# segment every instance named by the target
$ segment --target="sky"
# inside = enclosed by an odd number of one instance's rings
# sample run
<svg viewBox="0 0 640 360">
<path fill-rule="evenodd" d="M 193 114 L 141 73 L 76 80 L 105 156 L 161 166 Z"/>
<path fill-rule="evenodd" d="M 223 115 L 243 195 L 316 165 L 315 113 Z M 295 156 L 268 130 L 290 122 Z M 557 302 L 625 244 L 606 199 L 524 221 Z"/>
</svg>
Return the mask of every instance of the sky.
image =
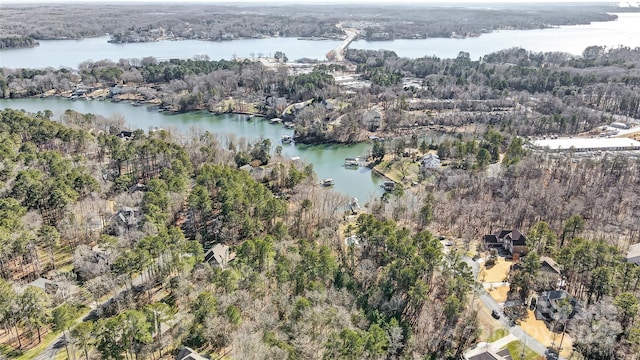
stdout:
<svg viewBox="0 0 640 360">
<path fill-rule="evenodd" d="M 389 4 L 390 0 L 274 0 L 246 0 L 242 1 L 234 0 L 136 0 L 40 0 L 2 0 L 0 3 L 10 4 L 41 3 L 128 3 L 139 2 L 150 3 L 184 3 L 223 3 L 227 4 L 240 3 L 244 4 L 249 3 L 259 3 L 263 4 L 274 3 L 314 4 L 333 3 L 354 3 L 358 4 L 375 3 L 384 3 Z M 398 3 L 407 3 L 424 4 L 435 3 L 439 4 L 448 3 L 474 3 L 478 4 L 487 3 L 592 3 L 596 2 L 603 3 L 615 3 L 618 1 L 594 0 L 497 0 L 404 0 L 392 1 Z"/>
</svg>

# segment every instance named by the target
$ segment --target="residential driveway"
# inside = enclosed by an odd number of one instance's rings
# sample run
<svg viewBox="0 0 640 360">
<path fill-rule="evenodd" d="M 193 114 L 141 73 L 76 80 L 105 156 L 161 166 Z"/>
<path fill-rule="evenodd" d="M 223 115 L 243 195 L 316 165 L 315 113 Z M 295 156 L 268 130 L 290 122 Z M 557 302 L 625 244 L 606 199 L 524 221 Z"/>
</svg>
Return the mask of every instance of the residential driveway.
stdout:
<svg viewBox="0 0 640 360">
<path fill-rule="evenodd" d="M 544 345 L 548 347 L 555 346 L 559 346 L 561 341 L 563 350 L 560 355 L 569 356 L 572 351 L 573 343 L 573 339 L 566 333 L 563 339 L 561 334 L 556 334 L 548 329 L 543 321 L 535 319 L 535 315 L 533 311 L 527 309 L 528 317 L 526 320 L 521 322 L 520 326 L 529 334 L 533 336 L 537 339 Z"/>
<path fill-rule="evenodd" d="M 542 356 L 544 356 L 547 349 L 545 345 L 529 334 L 518 325 L 511 326 L 510 321 L 506 316 L 502 316 L 498 321 L 517 339 L 533 351 Z M 486 308 L 490 311 L 494 310 L 501 314 L 503 314 L 502 308 L 483 287 L 477 285 L 476 292 L 478 297 Z M 472 268 L 475 277 L 477 276 L 481 265 L 467 257 L 463 257 L 464 261 Z M 560 359 L 564 359 L 561 355 Z M 563 347 L 566 347 L 563 342 Z"/>
</svg>

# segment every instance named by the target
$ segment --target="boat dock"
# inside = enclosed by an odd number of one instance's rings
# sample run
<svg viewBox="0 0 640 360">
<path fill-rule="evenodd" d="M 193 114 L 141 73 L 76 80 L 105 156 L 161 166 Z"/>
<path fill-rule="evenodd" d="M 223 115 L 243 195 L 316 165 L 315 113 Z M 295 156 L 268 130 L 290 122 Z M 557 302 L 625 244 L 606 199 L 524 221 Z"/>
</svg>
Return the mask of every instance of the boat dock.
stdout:
<svg viewBox="0 0 640 360">
<path fill-rule="evenodd" d="M 365 167 L 369 165 L 369 163 L 366 159 L 366 157 L 355 157 L 353 158 L 345 158 L 344 165 L 346 167 L 358 167 L 362 166 Z"/>
</svg>

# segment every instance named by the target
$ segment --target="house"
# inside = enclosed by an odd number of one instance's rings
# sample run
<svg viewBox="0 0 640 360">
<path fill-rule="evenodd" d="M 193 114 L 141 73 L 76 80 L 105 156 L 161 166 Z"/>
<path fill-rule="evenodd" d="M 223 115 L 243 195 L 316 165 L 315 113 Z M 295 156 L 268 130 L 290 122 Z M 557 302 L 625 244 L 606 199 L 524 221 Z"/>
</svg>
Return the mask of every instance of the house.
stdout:
<svg viewBox="0 0 640 360">
<path fill-rule="evenodd" d="M 515 257 L 525 256 L 528 252 L 528 249 L 526 245 L 526 237 L 518 230 L 513 230 L 503 237 L 503 246 L 509 253 Z"/>
<path fill-rule="evenodd" d="M 559 289 L 564 288 L 565 282 L 562 276 L 562 269 L 560 265 L 555 262 L 552 258 L 546 256 L 542 256 L 540 259 L 539 280 L 546 280 L 546 284 L 540 282 L 538 285 L 548 289 Z M 510 272 L 514 272 L 519 270 L 523 271 L 524 267 L 522 266 L 522 262 L 517 262 L 510 266 Z"/>
<path fill-rule="evenodd" d="M 134 131 L 132 130 L 122 130 L 118 135 L 118 137 L 122 138 L 127 140 L 132 138 L 134 134 Z"/>
<path fill-rule="evenodd" d="M 365 126 L 371 131 L 375 131 L 381 124 L 381 120 L 382 116 L 380 112 L 376 110 L 372 109 L 367 111 L 363 114 L 363 116 L 362 120 Z"/>
<path fill-rule="evenodd" d="M 546 291 L 541 293 L 536 300 L 536 304 L 535 315 L 536 319 L 544 321 L 548 328 L 553 331 L 562 331 L 563 325 L 564 327 L 563 321 L 573 319 L 577 314 L 581 312 L 582 308 L 576 299 L 563 290 L 557 291 Z"/>
<path fill-rule="evenodd" d="M 483 237 L 483 242 L 487 248 L 494 248 L 501 247 L 506 250 L 513 256 L 518 257 L 526 255 L 528 253 L 528 249 L 526 245 L 526 237 L 518 230 L 504 230 L 504 229 L 492 234 L 488 234 Z"/>
<path fill-rule="evenodd" d="M 265 97 L 265 101 L 264 102 L 265 106 L 272 108 L 274 108 L 279 112 L 280 112 L 285 109 L 287 105 L 287 101 L 285 97 L 279 97 L 277 98 L 273 96 L 269 95 Z"/>
<path fill-rule="evenodd" d="M 637 243 L 630 246 L 626 256 L 627 263 L 628 262 L 640 265 L 640 243 Z"/>
<path fill-rule="evenodd" d="M 176 357 L 176 360 L 209 360 L 208 358 L 199 354 L 194 350 L 188 347 L 181 348 L 181 349 Z"/>
<path fill-rule="evenodd" d="M 562 270 L 560 266 L 556 261 L 551 258 L 546 256 L 542 256 L 540 259 L 541 263 L 541 267 L 540 270 L 546 272 L 560 276 L 562 271 Z"/>
<path fill-rule="evenodd" d="M 467 360 L 512 360 L 508 349 L 503 349 L 496 351 L 491 347 L 491 344 L 485 344 L 480 344 L 474 348 L 466 351 L 462 354 L 462 359 Z"/>
<path fill-rule="evenodd" d="M 434 154 L 428 154 L 421 159 L 420 166 L 420 170 L 423 171 L 427 169 L 436 169 L 440 168 L 441 164 L 441 162 L 438 156 Z"/>
<path fill-rule="evenodd" d="M 146 186 L 144 183 L 138 182 L 137 183 L 130 187 L 129 189 L 129 193 L 132 194 L 138 191 L 145 191 L 146 187 Z"/>
<path fill-rule="evenodd" d="M 496 248 L 500 248 L 502 247 L 502 243 L 498 241 L 498 237 L 494 234 L 488 234 L 483 236 L 483 242 L 487 249 Z"/>
<path fill-rule="evenodd" d="M 140 219 L 141 213 L 138 208 L 132 208 L 127 206 L 120 208 L 116 215 L 113 216 L 112 221 L 119 225 L 126 227 L 128 229 L 137 225 Z"/>
<path fill-rule="evenodd" d="M 336 109 L 336 105 L 334 104 L 330 101 L 325 99 L 326 100 L 322 100 L 321 104 L 324 106 L 327 111 L 332 111 Z"/>
<path fill-rule="evenodd" d="M 205 253 L 205 261 L 223 268 L 227 266 L 229 262 L 235 259 L 236 255 L 234 252 L 231 252 L 229 247 L 230 246 L 218 243 L 216 244 L 210 249 Z"/>
</svg>

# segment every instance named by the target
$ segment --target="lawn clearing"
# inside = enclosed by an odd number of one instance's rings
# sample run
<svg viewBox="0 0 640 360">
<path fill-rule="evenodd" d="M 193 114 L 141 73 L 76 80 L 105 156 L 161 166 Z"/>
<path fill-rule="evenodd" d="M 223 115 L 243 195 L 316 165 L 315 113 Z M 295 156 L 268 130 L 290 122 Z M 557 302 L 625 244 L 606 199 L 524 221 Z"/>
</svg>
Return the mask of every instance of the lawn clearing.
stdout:
<svg viewBox="0 0 640 360">
<path fill-rule="evenodd" d="M 484 271 L 479 275 L 479 280 L 482 282 L 491 282 L 489 283 L 498 282 L 502 282 L 506 279 L 509 272 L 510 266 L 512 265 L 512 261 L 507 261 L 504 259 L 499 257 L 496 261 L 495 265 L 489 268 L 483 267 Z"/>
<path fill-rule="evenodd" d="M 507 345 L 507 350 L 508 348 L 510 354 L 513 359 L 536 360 L 543 360 L 544 357 L 536 353 L 528 347 L 524 346 L 524 357 L 521 357 L 523 353 L 523 343 L 519 341 L 513 341 Z"/>
</svg>

